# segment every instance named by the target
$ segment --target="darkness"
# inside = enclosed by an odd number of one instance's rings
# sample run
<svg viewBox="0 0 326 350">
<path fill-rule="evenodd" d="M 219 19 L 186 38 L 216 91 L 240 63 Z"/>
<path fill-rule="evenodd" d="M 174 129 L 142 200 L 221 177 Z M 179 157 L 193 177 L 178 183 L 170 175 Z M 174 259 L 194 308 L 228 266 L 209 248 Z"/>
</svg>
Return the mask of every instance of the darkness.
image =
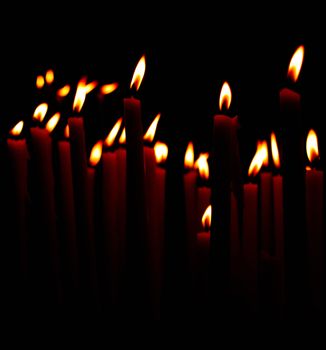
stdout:
<svg viewBox="0 0 326 350">
<path fill-rule="evenodd" d="M 144 131 L 148 127 L 157 113 L 161 114 L 155 138 L 166 143 L 169 147 L 166 225 L 168 234 L 166 238 L 169 251 L 167 270 L 170 279 L 166 309 L 166 317 L 188 315 L 188 300 L 183 300 L 185 282 L 179 279 L 182 266 L 182 249 L 183 238 L 177 236 L 183 228 L 184 200 L 181 190 L 184 152 L 189 141 L 193 141 L 196 155 L 211 150 L 213 117 L 218 112 L 218 102 L 221 87 L 224 81 L 228 82 L 232 91 L 230 114 L 239 116 L 239 144 L 242 170 L 245 175 L 255 150 L 257 139 L 269 138 L 271 131 L 280 132 L 282 127 L 279 110 L 279 90 L 288 84 L 286 77 L 289 61 L 295 49 L 302 44 L 305 48 L 304 62 L 296 88 L 301 94 L 305 129 L 314 128 L 319 136 L 326 135 L 324 127 L 325 63 L 326 43 L 320 30 L 318 20 L 309 18 L 302 22 L 299 16 L 283 25 L 276 15 L 267 21 L 244 15 L 241 22 L 229 13 L 227 20 L 215 10 L 216 18 L 210 12 L 207 21 L 203 13 L 187 15 L 189 8 L 183 13 L 176 13 L 172 20 L 162 12 L 160 16 L 146 16 L 141 29 L 133 22 L 126 25 L 123 11 L 118 13 L 124 18 L 121 23 L 113 25 L 114 15 L 109 13 L 107 20 L 88 33 L 86 29 L 80 38 L 77 29 L 65 36 L 64 24 L 43 40 L 36 35 L 27 35 L 28 46 L 24 50 L 20 44 L 26 39 L 21 32 L 13 52 L 11 44 L 3 48 L 9 55 L 1 65 L 2 94 L 0 109 L 0 140 L 4 141 L 10 129 L 21 119 L 30 125 L 34 108 L 41 102 L 48 102 L 52 112 L 61 111 L 62 115 L 57 133 L 61 133 L 67 119 L 72 113 L 72 95 L 80 78 L 86 76 L 88 82 L 97 81 L 99 85 L 117 82 L 120 87 L 101 101 L 97 100 L 97 88 L 87 96 L 84 108 L 87 148 L 88 152 L 98 139 L 106 137 L 117 119 L 123 114 L 123 98 L 130 95 L 129 85 L 135 67 L 142 54 L 146 55 L 146 72 L 137 96 L 141 100 Z M 54 84 L 43 91 L 38 91 L 35 86 L 36 76 L 45 74 L 48 69 L 53 69 L 55 76 Z M 54 100 L 54 91 L 65 84 L 70 84 L 72 90 L 67 101 L 63 105 Z M 324 140 L 319 137 L 322 168 L 326 152 Z M 314 25 L 306 25 L 312 21 Z"/>
</svg>

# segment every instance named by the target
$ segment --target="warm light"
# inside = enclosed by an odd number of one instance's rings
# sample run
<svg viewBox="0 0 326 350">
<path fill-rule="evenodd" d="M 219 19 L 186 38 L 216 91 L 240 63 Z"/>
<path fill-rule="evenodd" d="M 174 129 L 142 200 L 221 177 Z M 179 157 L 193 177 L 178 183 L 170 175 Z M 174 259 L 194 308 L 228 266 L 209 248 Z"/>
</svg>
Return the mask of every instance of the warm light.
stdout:
<svg viewBox="0 0 326 350">
<path fill-rule="evenodd" d="M 280 160 L 278 148 L 276 137 L 274 132 L 272 132 L 271 135 L 271 149 L 273 161 L 276 168 L 280 168 Z"/>
<path fill-rule="evenodd" d="M 117 89 L 118 87 L 118 83 L 112 83 L 110 84 L 106 84 L 102 86 L 101 86 L 100 90 L 101 94 L 106 95 L 111 93 Z"/>
<path fill-rule="evenodd" d="M 158 163 L 163 163 L 166 161 L 168 154 L 168 148 L 166 144 L 159 141 L 157 141 L 154 146 L 154 151 L 157 164 Z"/>
<path fill-rule="evenodd" d="M 87 94 L 93 90 L 98 86 L 98 82 L 97 81 L 93 81 L 93 82 L 86 84 L 85 90 L 86 88 L 86 94 Z"/>
<path fill-rule="evenodd" d="M 262 146 L 262 142 L 258 142 L 257 145 L 257 149 L 255 154 L 253 158 L 249 167 L 248 174 L 249 176 L 253 175 L 253 176 L 257 175 L 264 163 L 264 161 L 266 157 L 266 152 L 265 147 Z"/>
<path fill-rule="evenodd" d="M 224 105 L 225 105 L 226 109 L 229 109 L 231 103 L 232 95 L 230 87 L 228 83 L 226 82 L 225 81 L 222 87 L 220 95 L 219 104 L 220 109 L 221 111 Z"/>
<path fill-rule="evenodd" d="M 71 89 L 70 85 L 66 84 L 68 85 L 66 85 L 59 89 L 58 90 L 56 94 L 58 95 L 56 96 L 63 98 L 61 97 L 66 97 L 69 93 Z"/>
<path fill-rule="evenodd" d="M 109 133 L 107 137 L 104 142 L 106 146 L 110 147 L 111 146 L 112 146 L 114 142 L 119 131 L 120 127 L 122 123 L 123 117 L 119 118 Z"/>
<path fill-rule="evenodd" d="M 158 113 L 153 121 L 149 127 L 147 131 L 144 136 L 144 140 L 148 142 L 152 142 L 154 138 L 157 127 L 157 125 L 161 115 L 162 114 Z"/>
<path fill-rule="evenodd" d="M 209 168 L 208 161 L 209 153 L 200 153 L 200 154 L 197 160 L 195 161 L 194 166 L 197 170 L 198 169 L 200 177 L 207 180 L 209 179 Z"/>
<path fill-rule="evenodd" d="M 45 83 L 44 78 L 43 76 L 39 75 L 38 77 L 37 75 L 36 81 L 36 85 L 37 89 L 41 89 L 43 88 Z"/>
<path fill-rule="evenodd" d="M 64 130 L 64 137 L 68 139 L 70 135 L 70 132 L 69 125 L 66 125 L 65 129 Z"/>
<path fill-rule="evenodd" d="M 48 85 L 51 85 L 53 83 L 54 79 L 54 71 L 52 69 L 48 69 L 50 70 L 47 70 L 45 77 L 45 80 Z"/>
<path fill-rule="evenodd" d="M 138 90 L 143 79 L 145 72 L 146 64 L 145 55 L 143 55 L 140 59 L 136 67 L 131 81 L 130 88 L 134 88 L 133 87 L 137 90 Z"/>
<path fill-rule="evenodd" d="M 45 117 L 46 114 L 48 109 L 48 104 L 46 103 L 41 103 L 41 104 L 37 106 L 34 112 L 33 117 L 34 119 L 39 121 L 42 122 Z"/>
<path fill-rule="evenodd" d="M 194 147 L 192 142 L 189 142 L 185 153 L 184 164 L 185 168 L 192 169 L 194 166 Z"/>
<path fill-rule="evenodd" d="M 86 78 L 84 77 L 80 79 L 77 85 L 77 87 L 75 97 L 73 103 L 73 110 L 79 112 L 80 112 L 85 101 L 86 96 L 87 92 Z"/>
<path fill-rule="evenodd" d="M 310 129 L 307 136 L 306 145 L 306 150 L 308 158 L 310 162 L 313 162 L 314 160 L 319 158 L 318 141 L 317 136 L 314 130 L 312 129 Z"/>
<path fill-rule="evenodd" d="M 202 223 L 203 227 L 205 230 L 209 230 L 211 225 L 212 207 L 210 204 L 206 209 L 202 217 Z"/>
<path fill-rule="evenodd" d="M 9 132 L 12 136 L 19 136 L 21 133 L 23 128 L 24 122 L 22 121 L 18 122 Z"/>
<path fill-rule="evenodd" d="M 262 152 L 263 161 L 263 165 L 266 167 L 267 167 L 269 163 L 268 152 L 268 145 L 266 140 L 262 140 L 264 141 L 259 141 L 261 150 L 259 151 Z"/>
<path fill-rule="evenodd" d="M 46 128 L 47 131 L 51 133 L 58 123 L 60 118 L 60 112 L 55 113 L 51 118 L 50 118 L 46 124 L 45 128 Z"/>
<path fill-rule="evenodd" d="M 89 162 L 91 166 L 96 166 L 100 160 L 102 155 L 103 141 L 101 140 L 99 140 L 93 147 L 90 154 Z"/>
<path fill-rule="evenodd" d="M 302 45 L 298 47 L 293 55 L 288 68 L 288 77 L 294 82 L 296 82 L 298 78 L 301 68 L 303 62 L 304 52 L 304 46 Z"/>
<path fill-rule="evenodd" d="M 125 144 L 126 142 L 126 132 L 125 127 L 122 131 L 122 132 L 119 139 L 119 144 Z"/>
</svg>

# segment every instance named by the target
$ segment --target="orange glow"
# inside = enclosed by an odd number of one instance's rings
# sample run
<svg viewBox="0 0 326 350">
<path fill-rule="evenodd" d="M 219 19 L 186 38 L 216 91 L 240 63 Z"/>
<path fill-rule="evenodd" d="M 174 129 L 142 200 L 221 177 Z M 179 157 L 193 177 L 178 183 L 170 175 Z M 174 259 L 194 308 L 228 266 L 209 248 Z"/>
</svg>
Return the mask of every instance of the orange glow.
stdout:
<svg viewBox="0 0 326 350">
<path fill-rule="evenodd" d="M 107 137 L 104 142 L 106 146 L 110 147 L 111 146 L 112 146 L 114 142 L 119 131 L 120 127 L 122 123 L 123 118 L 121 117 L 120 117 L 115 124 L 109 133 Z"/>
<path fill-rule="evenodd" d="M 301 67 L 303 62 L 304 54 L 304 46 L 302 45 L 298 47 L 293 55 L 289 64 L 288 71 L 288 77 L 294 82 L 296 82 L 300 73 Z"/>
<path fill-rule="evenodd" d="M 69 125 L 66 125 L 65 129 L 64 130 L 64 137 L 68 139 L 70 135 L 70 132 Z"/>
<path fill-rule="evenodd" d="M 55 113 L 51 118 L 50 118 L 46 124 L 45 128 L 46 128 L 47 131 L 51 133 L 58 123 L 60 118 L 60 112 Z"/>
<path fill-rule="evenodd" d="M 202 225 L 205 230 L 209 230 L 211 225 L 212 207 L 210 204 L 206 209 L 202 217 Z"/>
<path fill-rule="evenodd" d="M 316 159 L 320 158 L 319 157 L 318 141 L 317 136 L 314 130 L 312 129 L 310 129 L 307 136 L 306 145 L 306 150 L 309 161 L 312 162 Z"/>
<path fill-rule="evenodd" d="M 86 94 L 87 94 L 93 90 L 98 86 L 98 82 L 97 81 L 93 81 L 93 82 L 86 84 L 85 90 L 86 88 Z"/>
<path fill-rule="evenodd" d="M 280 160 L 278 148 L 276 137 L 275 133 L 273 131 L 271 134 L 271 149 L 273 161 L 276 168 L 280 168 Z"/>
<path fill-rule="evenodd" d="M 111 93 L 117 89 L 118 87 L 118 83 L 112 83 L 110 84 L 106 84 L 102 86 L 101 86 L 100 90 L 101 94 L 106 95 Z"/>
<path fill-rule="evenodd" d="M 48 85 L 51 85 L 53 83 L 54 79 L 54 71 L 51 69 L 47 70 L 47 71 L 45 75 L 45 80 Z"/>
<path fill-rule="evenodd" d="M 41 89 L 43 88 L 45 84 L 44 77 L 40 75 L 38 77 L 37 75 L 36 81 L 36 85 L 37 89 Z"/>
<path fill-rule="evenodd" d="M 40 121 L 41 123 L 44 119 L 48 109 L 48 104 L 44 102 L 37 106 L 34 112 L 33 117 L 34 119 Z"/>
<path fill-rule="evenodd" d="M 200 177 L 207 180 L 209 179 L 209 168 L 208 161 L 209 153 L 201 153 L 196 161 L 195 160 L 194 166 L 197 170 L 198 169 Z"/>
<path fill-rule="evenodd" d="M 126 142 L 126 131 L 124 127 L 123 129 L 119 139 L 119 144 L 125 144 Z"/>
<path fill-rule="evenodd" d="M 150 142 L 152 142 L 155 136 L 156 128 L 157 130 L 157 125 L 161 115 L 162 114 L 158 113 L 153 121 L 149 127 L 147 131 L 144 136 L 144 140 Z"/>
<path fill-rule="evenodd" d="M 220 109 L 221 111 L 224 105 L 227 108 L 225 109 L 229 109 L 231 103 L 232 97 L 232 95 L 230 87 L 228 83 L 226 82 L 225 81 L 222 87 L 220 95 L 219 104 Z"/>
<path fill-rule="evenodd" d="M 85 101 L 86 96 L 87 92 L 86 77 L 82 78 L 78 81 L 75 97 L 73 103 L 73 110 L 79 112 L 80 112 Z"/>
<path fill-rule="evenodd" d="M 168 154 L 168 148 L 166 144 L 159 141 L 157 141 L 154 146 L 154 151 L 157 164 L 158 163 L 163 163 L 166 161 Z"/>
<path fill-rule="evenodd" d="M 90 154 L 89 162 L 91 166 L 96 166 L 100 160 L 102 155 L 103 141 L 101 140 L 99 140 L 93 147 Z"/>
<path fill-rule="evenodd" d="M 134 88 L 133 87 L 138 91 L 138 90 L 143 79 L 145 73 L 146 65 L 145 55 L 143 55 L 140 59 L 136 67 L 131 81 L 130 88 Z"/>
<path fill-rule="evenodd" d="M 257 145 L 257 149 L 255 154 L 253 158 L 249 167 L 248 174 L 250 176 L 256 176 L 260 170 L 263 165 L 264 165 L 264 161 L 266 157 L 266 150 L 264 146 L 262 146 L 262 142 L 258 142 Z"/>
<path fill-rule="evenodd" d="M 185 168 L 192 169 L 194 166 L 194 147 L 192 142 L 189 142 L 185 153 L 184 164 Z"/>
<path fill-rule="evenodd" d="M 71 89 L 70 85 L 66 84 L 68 85 L 63 86 L 62 88 L 58 89 L 56 94 L 57 94 L 58 97 L 66 97 L 69 93 Z"/>
<path fill-rule="evenodd" d="M 24 124 L 24 123 L 25 122 L 21 121 L 19 122 L 9 131 L 10 135 L 15 136 L 19 136 L 21 134 Z"/>
<path fill-rule="evenodd" d="M 269 163 L 268 152 L 268 145 L 266 140 L 262 140 L 264 141 L 260 141 L 260 146 L 262 154 L 263 160 L 263 164 L 266 168 L 267 167 Z"/>
</svg>

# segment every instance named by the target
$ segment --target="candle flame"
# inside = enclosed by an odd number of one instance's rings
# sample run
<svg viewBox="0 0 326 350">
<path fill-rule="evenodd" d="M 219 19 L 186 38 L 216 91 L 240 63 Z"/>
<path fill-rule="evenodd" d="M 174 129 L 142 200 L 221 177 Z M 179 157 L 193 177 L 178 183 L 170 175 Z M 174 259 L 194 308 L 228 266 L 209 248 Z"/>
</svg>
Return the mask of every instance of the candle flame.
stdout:
<svg viewBox="0 0 326 350">
<path fill-rule="evenodd" d="M 118 87 L 118 83 L 112 83 L 110 84 L 106 84 L 102 86 L 101 85 L 100 92 L 101 94 L 106 95 L 111 93 L 117 89 Z"/>
<path fill-rule="evenodd" d="M 211 225 L 212 207 L 213 206 L 209 205 L 208 206 L 205 211 L 202 217 L 202 225 L 205 230 L 209 230 Z"/>
<path fill-rule="evenodd" d="M 269 163 L 268 152 L 268 145 L 266 140 L 262 140 L 264 141 L 259 141 L 262 154 L 263 160 L 263 166 L 267 167 Z"/>
<path fill-rule="evenodd" d="M 85 101 L 86 96 L 87 92 L 86 78 L 84 77 L 80 79 L 77 85 L 77 87 L 75 97 L 73 103 L 73 110 L 79 112 L 80 112 Z"/>
<path fill-rule="evenodd" d="M 85 90 L 86 88 L 86 94 L 90 93 L 93 90 L 98 86 L 98 82 L 97 81 L 93 81 L 93 82 L 86 84 Z"/>
<path fill-rule="evenodd" d="M 209 179 L 209 168 L 208 161 L 209 153 L 200 153 L 200 154 L 197 160 L 195 161 L 194 166 L 197 170 L 198 169 L 200 177 L 207 180 Z"/>
<path fill-rule="evenodd" d="M 70 132 L 69 125 L 66 125 L 65 129 L 64 130 L 64 137 L 68 139 L 70 136 Z"/>
<path fill-rule="evenodd" d="M 230 87 L 228 83 L 226 82 L 225 81 L 221 89 L 219 103 L 220 110 L 222 110 L 222 109 L 224 105 L 226 109 L 229 109 L 231 103 L 232 97 L 232 95 Z"/>
<path fill-rule="evenodd" d="M 24 122 L 23 121 L 19 121 L 9 132 L 12 136 L 19 136 L 21 134 L 24 124 Z"/>
<path fill-rule="evenodd" d="M 306 150 L 309 161 L 312 162 L 317 159 L 319 158 L 318 140 L 315 131 L 312 129 L 310 129 L 307 136 L 306 143 Z"/>
<path fill-rule="evenodd" d="M 89 162 L 92 167 L 96 166 L 100 160 L 102 155 L 103 142 L 104 141 L 100 140 L 96 142 L 96 143 L 93 147 L 90 154 Z"/>
<path fill-rule="evenodd" d="M 146 65 L 145 55 L 143 55 L 140 59 L 136 67 L 131 81 L 130 88 L 134 88 L 133 87 L 138 91 L 138 90 L 143 79 L 145 73 Z"/>
<path fill-rule="evenodd" d="M 119 144 L 125 144 L 126 142 L 126 131 L 124 127 L 123 129 L 120 136 L 119 140 Z"/>
<path fill-rule="evenodd" d="M 166 161 L 168 154 L 168 148 L 166 144 L 159 141 L 157 141 L 154 146 L 154 150 L 156 161 L 158 164 L 163 163 Z"/>
<path fill-rule="evenodd" d="M 280 168 L 280 160 L 278 147 L 275 133 L 273 131 L 271 134 L 271 149 L 274 166 L 277 168 Z"/>
<path fill-rule="evenodd" d="M 296 50 L 291 59 L 289 64 L 288 71 L 288 77 L 294 82 L 296 82 L 300 73 L 301 67 L 303 62 L 304 54 L 304 46 L 302 45 L 300 45 Z"/>
<path fill-rule="evenodd" d="M 51 69 L 47 70 L 47 71 L 45 75 L 45 80 L 48 85 L 51 85 L 53 83 L 54 79 L 54 71 Z"/>
<path fill-rule="evenodd" d="M 71 89 L 70 84 L 69 86 L 68 84 L 64 86 L 57 90 L 57 94 L 56 92 L 57 97 L 61 98 L 66 97 L 69 93 Z"/>
<path fill-rule="evenodd" d="M 41 89 L 43 88 L 45 84 L 44 77 L 42 75 L 38 75 L 36 79 L 36 85 L 37 89 Z"/>
<path fill-rule="evenodd" d="M 251 175 L 255 176 L 257 175 L 261 168 L 264 164 L 264 161 L 266 157 L 266 150 L 262 142 L 258 142 L 256 152 L 253 158 L 249 167 L 248 174 L 250 177 Z"/>
<path fill-rule="evenodd" d="M 40 121 L 41 123 L 44 119 L 48 109 L 48 104 L 44 102 L 44 103 L 39 104 L 36 108 L 34 112 L 33 117 L 34 119 Z"/>
<path fill-rule="evenodd" d="M 185 168 L 192 169 L 194 166 L 194 147 L 192 142 L 189 142 L 185 153 L 184 164 Z"/>
<path fill-rule="evenodd" d="M 51 118 L 50 118 L 46 124 L 45 128 L 50 134 L 54 129 L 58 123 L 60 118 L 60 112 L 55 113 Z"/>
<path fill-rule="evenodd" d="M 119 131 L 120 127 L 122 123 L 123 118 L 121 117 L 120 117 L 115 124 L 109 133 L 107 137 L 104 142 L 106 146 L 110 147 L 111 146 L 112 146 L 114 142 Z"/>
<path fill-rule="evenodd" d="M 155 118 L 152 122 L 144 136 L 144 140 L 150 142 L 152 142 L 155 136 L 156 131 L 157 127 L 157 125 L 159 121 L 161 115 L 162 114 L 158 113 Z"/>
</svg>

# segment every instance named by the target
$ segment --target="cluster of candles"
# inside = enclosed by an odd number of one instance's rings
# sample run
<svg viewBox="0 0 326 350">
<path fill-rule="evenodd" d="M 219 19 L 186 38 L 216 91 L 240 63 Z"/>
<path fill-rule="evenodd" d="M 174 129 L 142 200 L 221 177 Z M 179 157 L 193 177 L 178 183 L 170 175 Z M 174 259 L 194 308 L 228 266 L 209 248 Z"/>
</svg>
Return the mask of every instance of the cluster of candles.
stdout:
<svg viewBox="0 0 326 350">
<path fill-rule="evenodd" d="M 21 120 L 10 130 L 7 142 L 8 157 L 14 202 L 22 276 L 28 281 L 31 270 L 35 269 L 35 280 L 42 278 L 41 273 L 48 274 L 48 287 L 54 300 L 66 299 L 64 281 L 69 280 L 70 291 L 77 291 L 81 286 L 83 296 L 93 300 L 95 305 L 114 304 L 121 299 L 132 305 L 141 302 L 141 295 L 147 298 L 155 315 L 160 314 L 164 267 L 165 164 L 168 154 L 168 146 L 161 141 L 153 142 L 161 114 L 157 114 L 147 131 L 143 132 L 141 102 L 134 96 L 124 99 L 124 116 L 118 119 L 106 138 L 95 143 L 87 157 L 83 116 L 81 112 L 86 96 L 96 85 L 83 78 L 78 83 L 73 106 L 74 115 L 68 117 L 63 137 L 55 142 L 50 136 L 60 120 L 60 111 L 45 121 L 49 106 L 45 101 L 36 107 L 27 139 L 20 137 L 25 123 Z M 242 184 L 240 177 L 240 166 L 237 136 L 238 118 L 226 114 L 214 115 L 213 148 L 211 152 L 203 153 L 195 160 L 193 143 L 189 142 L 184 159 L 184 186 L 188 259 L 190 270 L 196 275 L 199 294 L 208 293 L 211 278 L 208 272 L 216 265 L 216 280 L 221 269 L 227 270 L 228 282 L 228 294 L 242 298 L 253 309 L 258 308 L 260 270 L 269 270 L 267 287 L 274 283 L 273 305 L 284 306 L 286 297 L 287 260 L 285 210 L 287 197 L 284 191 L 283 176 L 280 171 L 281 163 L 276 135 L 271 131 L 270 140 L 260 140 L 248 170 L 250 182 Z M 313 167 L 319 156 L 317 134 L 311 129 L 306 138 L 307 156 L 310 162 L 305 169 L 305 213 L 307 232 L 307 253 L 313 304 L 318 310 L 322 305 L 323 263 L 323 172 Z M 285 87 L 280 93 L 281 112 L 285 118 L 300 118 L 300 94 Z M 289 77 L 295 82 L 298 78 L 305 48 L 301 45 L 294 54 L 289 66 Z M 135 92 L 139 89 L 145 72 L 145 55 L 138 62 L 129 88 Z M 222 87 L 220 97 L 220 110 L 228 110 L 231 103 L 231 89 L 226 81 Z M 45 82 L 51 84 L 54 72 L 48 70 L 47 77 L 37 76 L 37 86 L 41 89 Z M 102 86 L 101 91 L 104 95 L 113 92 L 119 85 L 115 83 Z M 34 253 L 49 270 L 36 268 L 31 262 Z M 70 93 L 70 86 L 65 86 L 56 93 L 61 100 Z M 264 167 L 269 165 L 270 157 L 277 172 L 264 171 Z M 29 211 L 26 198 L 32 196 L 33 209 Z M 38 248 L 31 248 L 30 239 Z M 290 139 L 296 144 L 296 135 Z M 290 152 L 296 147 L 290 144 Z"/>
</svg>

